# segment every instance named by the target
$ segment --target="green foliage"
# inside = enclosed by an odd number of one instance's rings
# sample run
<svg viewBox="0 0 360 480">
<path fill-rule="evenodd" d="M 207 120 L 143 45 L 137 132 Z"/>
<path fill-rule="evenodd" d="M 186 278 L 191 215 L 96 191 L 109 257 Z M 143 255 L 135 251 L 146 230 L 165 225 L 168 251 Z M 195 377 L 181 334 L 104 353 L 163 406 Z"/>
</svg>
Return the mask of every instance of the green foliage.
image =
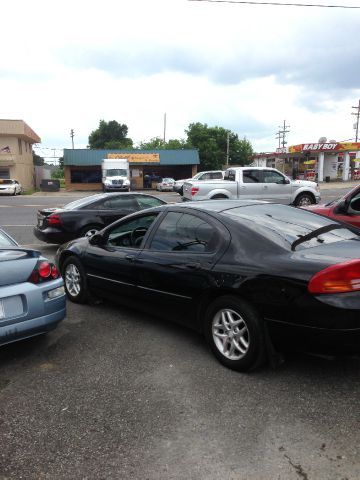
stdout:
<svg viewBox="0 0 360 480">
<path fill-rule="evenodd" d="M 51 178 L 54 179 L 60 179 L 64 178 L 64 170 L 59 168 L 60 169 L 54 170 L 51 173 Z"/>
<path fill-rule="evenodd" d="M 64 169 L 64 159 L 65 158 L 61 157 L 59 159 L 59 167 L 60 169 Z"/>
<path fill-rule="evenodd" d="M 182 139 L 171 139 L 167 142 L 164 142 L 163 138 L 158 137 L 154 137 L 147 142 L 143 142 L 139 144 L 139 149 L 146 150 L 164 149 L 173 150 L 188 148 L 187 145 L 186 141 Z"/>
<path fill-rule="evenodd" d="M 44 165 L 45 161 L 44 162 L 44 158 L 40 157 L 40 156 L 33 152 L 33 162 L 35 166 L 40 166 Z"/>
<path fill-rule="evenodd" d="M 96 130 L 92 131 L 89 137 L 89 148 L 94 149 L 132 149 L 133 143 L 131 139 L 127 137 L 128 131 L 128 127 L 124 124 L 120 124 L 114 120 L 107 122 L 100 119 L 99 126 Z"/>
<path fill-rule="evenodd" d="M 229 135 L 229 164 L 245 165 L 251 163 L 253 151 L 251 144 L 247 139 L 239 140 L 238 135 L 230 131 L 218 126 L 208 128 L 208 124 L 191 123 L 186 131 L 188 148 L 197 148 L 199 152 L 201 170 L 209 170 L 220 169 L 226 164 L 227 148 L 227 139 Z"/>
</svg>

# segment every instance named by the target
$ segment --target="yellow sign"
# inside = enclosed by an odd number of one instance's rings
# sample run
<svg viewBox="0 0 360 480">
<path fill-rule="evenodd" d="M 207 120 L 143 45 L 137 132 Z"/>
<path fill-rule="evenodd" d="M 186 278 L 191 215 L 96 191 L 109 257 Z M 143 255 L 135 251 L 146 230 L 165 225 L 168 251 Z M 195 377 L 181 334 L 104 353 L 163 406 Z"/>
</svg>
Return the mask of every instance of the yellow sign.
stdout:
<svg viewBox="0 0 360 480">
<path fill-rule="evenodd" d="M 310 160 L 302 162 L 306 165 L 312 165 L 316 164 L 316 160 Z"/>
<path fill-rule="evenodd" d="M 130 154 L 128 153 L 109 153 L 107 157 L 109 159 L 127 159 L 130 164 L 137 163 L 160 163 L 160 158 L 159 154 L 139 153 Z"/>
</svg>

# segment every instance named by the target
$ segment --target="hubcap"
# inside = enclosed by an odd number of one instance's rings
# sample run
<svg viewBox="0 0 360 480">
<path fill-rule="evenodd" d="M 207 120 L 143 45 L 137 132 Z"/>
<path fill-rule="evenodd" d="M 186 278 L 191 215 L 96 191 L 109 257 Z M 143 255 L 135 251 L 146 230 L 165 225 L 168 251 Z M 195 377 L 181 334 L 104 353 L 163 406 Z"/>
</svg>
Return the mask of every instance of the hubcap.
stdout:
<svg viewBox="0 0 360 480">
<path fill-rule="evenodd" d="M 65 270 L 65 283 L 67 290 L 70 295 L 74 297 L 78 295 L 80 295 L 79 294 L 81 290 L 81 278 L 80 273 L 77 267 L 73 264 L 68 264 Z"/>
<path fill-rule="evenodd" d="M 84 237 L 90 237 L 97 233 L 98 231 L 98 229 L 94 228 L 89 230 L 84 234 Z"/>
<path fill-rule="evenodd" d="M 241 316 L 233 310 L 229 309 L 223 309 L 215 314 L 212 324 L 212 333 L 214 342 L 220 353 L 230 360 L 239 360 L 247 353 L 250 341 L 249 332 L 245 322 Z"/>
<path fill-rule="evenodd" d="M 309 197 L 304 197 L 300 199 L 299 206 L 304 206 L 311 205 L 312 203 Z"/>
</svg>

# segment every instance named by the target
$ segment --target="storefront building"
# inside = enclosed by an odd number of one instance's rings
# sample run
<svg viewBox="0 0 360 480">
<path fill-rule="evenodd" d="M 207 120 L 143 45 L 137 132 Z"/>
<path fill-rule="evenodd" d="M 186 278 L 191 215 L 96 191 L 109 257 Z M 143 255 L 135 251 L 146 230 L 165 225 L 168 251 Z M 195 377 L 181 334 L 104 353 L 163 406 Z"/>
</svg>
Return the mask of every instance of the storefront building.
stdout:
<svg viewBox="0 0 360 480">
<path fill-rule="evenodd" d="M 109 158 L 121 158 L 129 160 L 130 170 L 131 188 L 135 190 L 154 188 L 155 184 L 162 178 L 168 177 L 176 179 L 189 178 L 196 174 L 199 163 L 198 150 L 101 150 L 78 149 L 64 149 L 64 162 L 65 184 L 67 190 L 102 190 L 102 178 L 101 165 L 103 160 Z"/>
<path fill-rule="evenodd" d="M 0 179 L 17 179 L 20 183 L 25 191 L 34 187 L 34 170 L 32 149 L 32 145 L 41 141 L 40 137 L 22 120 L 16 120 L 0 119 Z"/>
<path fill-rule="evenodd" d="M 275 153 L 257 154 L 254 158 L 254 164 L 274 167 L 285 173 L 288 177 L 302 179 L 315 180 L 319 182 L 339 180 L 345 181 L 354 180 L 360 180 L 360 143 L 350 142 L 325 142 L 321 143 L 313 143 L 301 144 L 277 149 Z"/>
</svg>

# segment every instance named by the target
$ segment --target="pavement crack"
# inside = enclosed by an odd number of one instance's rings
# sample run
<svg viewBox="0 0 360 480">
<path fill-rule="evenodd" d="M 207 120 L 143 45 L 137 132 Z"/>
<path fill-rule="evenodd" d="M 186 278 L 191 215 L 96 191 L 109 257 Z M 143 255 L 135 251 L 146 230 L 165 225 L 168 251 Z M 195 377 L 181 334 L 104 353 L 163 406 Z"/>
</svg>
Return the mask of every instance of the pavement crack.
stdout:
<svg viewBox="0 0 360 480">
<path fill-rule="evenodd" d="M 284 454 L 284 456 L 288 461 L 290 465 L 294 468 L 296 472 L 301 478 L 305 480 L 309 480 L 307 473 L 305 472 L 300 464 L 295 464 L 287 454 Z"/>
</svg>

